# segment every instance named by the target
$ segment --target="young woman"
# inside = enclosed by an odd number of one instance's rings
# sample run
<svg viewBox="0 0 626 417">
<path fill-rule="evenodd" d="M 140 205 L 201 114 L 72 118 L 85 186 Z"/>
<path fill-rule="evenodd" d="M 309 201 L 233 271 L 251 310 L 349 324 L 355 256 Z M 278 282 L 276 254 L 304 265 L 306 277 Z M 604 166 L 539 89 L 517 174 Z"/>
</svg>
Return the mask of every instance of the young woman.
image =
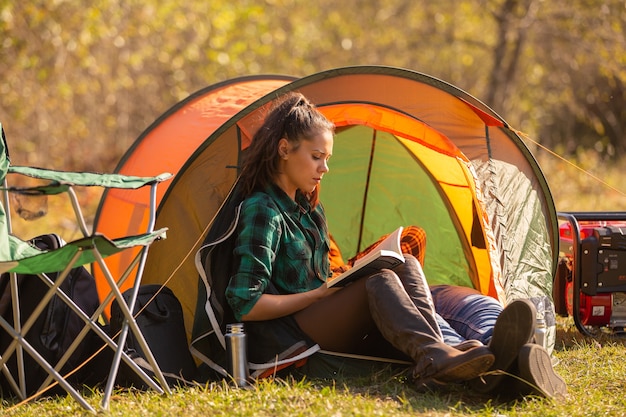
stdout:
<svg viewBox="0 0 626 417">
<path fill-rule="evenodd" d="M 473 346 L 463 351 L 444 344 L 429 302 L 427 289 L 418 261 L 409 254 L 405 263 L 393 270 L 383 270 L 340 289 L 330 289 L 324 284 L 331 275 L 329 259 L 329 237 L 324 211 L 318 200 L 320 182 L 329 169 L 328 163 L 333 151 L 334 127 L 302 94 L 288 93 L 277 101 L 253 139 L 242 168 L 239 185 L 244 197 L 240 212 L 234 254 L 236 266 L 225 293 L 236 319 L 245 322 L 248 336 L 248 357 L 253 362 L 265 362 L 277 357 L 299 342 L 311 346 L 316 343 L 323 349 L 352 353 L 380 352 L 385 349 L 392 353 L 398 350 L 415 363 L 412 374 L 417 386 L 469 380 L 486 371 L 495 359 L 486 346 Z"/>
</svg>

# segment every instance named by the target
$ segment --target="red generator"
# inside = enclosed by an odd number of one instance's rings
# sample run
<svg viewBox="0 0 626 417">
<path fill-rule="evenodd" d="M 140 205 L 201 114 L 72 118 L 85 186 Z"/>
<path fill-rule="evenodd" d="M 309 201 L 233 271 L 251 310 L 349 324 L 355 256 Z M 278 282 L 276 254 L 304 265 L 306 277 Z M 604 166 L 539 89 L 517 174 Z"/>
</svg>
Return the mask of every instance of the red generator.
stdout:
<svg viewBox="0 0 626 417">
<path fill-rule="evenodd" d="M 559 212 L 559 260 L 553 286 L 553 296 L 556 313 L 564 317 L 572 316 L 579 331 L 586 335 L 595 336 L 600 331 L 615 334 L 624 334 L 626 327 L 626 212 Z"/>
</svg>

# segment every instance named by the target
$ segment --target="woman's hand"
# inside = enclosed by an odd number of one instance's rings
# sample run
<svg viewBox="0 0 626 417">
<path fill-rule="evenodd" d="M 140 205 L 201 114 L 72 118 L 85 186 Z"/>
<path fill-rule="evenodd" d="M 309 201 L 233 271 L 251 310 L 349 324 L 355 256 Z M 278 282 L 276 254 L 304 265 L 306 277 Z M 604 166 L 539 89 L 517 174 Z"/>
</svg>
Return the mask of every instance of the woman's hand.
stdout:
<svg viewBox="0 0 626 417">
<path fill-rule="evenodd" d="M 325 284 L 322 285 L 314 290 L 308 292 L 312 293 L 316 292 L 316 294 L 312 295 L 315 297 L 315 301 L 319 300 L 328 296 L 339 290 L 341 288 L 330 288 Z"/>
<path fill-rule="evenodd" d="M 289 315 L 299 311 L 309 306 L 315 302 L 332 294 L 341 288 L 329 288 L 324 284 L 316 289 L 301 293 L 281 295 L 269 294 L 262 294 L 250 312 L 242 317 L 242 320 L 247 321 L 271 320 Z"/>
</svg>

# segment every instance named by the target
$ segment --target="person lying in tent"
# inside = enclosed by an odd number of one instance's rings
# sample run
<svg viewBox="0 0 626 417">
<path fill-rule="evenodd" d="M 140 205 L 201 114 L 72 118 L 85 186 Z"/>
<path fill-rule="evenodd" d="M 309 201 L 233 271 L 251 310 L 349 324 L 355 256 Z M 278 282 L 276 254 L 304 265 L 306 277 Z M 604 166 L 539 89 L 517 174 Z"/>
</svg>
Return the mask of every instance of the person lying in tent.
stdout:
<svg viewBox="0 0 626 417">
<path fill-rule="evenodd" d="M 504 307 L 495 299 L 484 295 L 472 288 L 448 285 L 430 286 L 434 309 L 440 318 L 439 322 L 444 340 L 449 344 L 458 344 L 470 341 L 478 342 L 489 347 L 495 357 L 494 363 L 487 374 L 469 382 L 470 387 L 479 393 L 497 395 L 505 397 L 519 397 L 531 394 L 547 397 L 565 397 L 567 393 L 567 385 L 560 375 L 554 370 L 550 354 L 542 345 L 534 343 L 536 317 L 537 313 L 534 304 L 528 300 L 522 299 L 513 300 Z"/>
<path fill-rule="evenodd" d="M 323 349 L 351 354 L 377 339 L 366 337 L 376 331 L 383 336 L 384 348 L 401 352 L 413 361 L 412 378 L 417 388 L 421 389 L 433 383 L 459 382 L 474 379 L 489 369 L 495 358 L 487 346 L 474 346 L 462 351 L 445 344 L 427 300 L 427 293 L 416 291 L 415 281 L 422 279 L 420 264 L 413 256 L 407 255 L 406 262 L 393 271 L 385 269 L 339 289 L 327 288 L 326 281 L 331 275 L 329 256 L 329 237 L 325 213 L 318 201 L 319 183 L 329 170 L 328 163 L 333 151 L 334 125 L 327 119 L 300 93 L 288 93 L 278 100 L 253 138 L 242 167 L 239 183 L 245 197 L 241 206 L 233 255 L 235 270 L 229 281 L 225 295 L 236 319 L 244 322 L 248 341 L 248 359 L 252 362 L 269 362 L 303 340 L 309 347 L 317 344 Z"/>
<path fill-rule="evenodd" d="M 428 299 L 437 320 L 437 325 L 445 342 L 459 349 L 463 349 L 473 346 L 488 346 L 494 355 L 495 360 L 488 373 L 468 382 L 470 387 L 479 393 L 516 397 L 533 394 L 549 397 L 564 397 L 567 392 L 566 382 L 554 371 L 550 355 L 544 347 L 534 343 L 536 311 L 534 304 L 528 300 L 513 300 L 505 308 L 494 298 L 484 295 L 472 288 L 455 285 L 436 285 L 429 287 L 430 293 Z M 426 234 L 421 227 L 409 226 L 403 229 L 400 240 L 402 252 L 413 255 L 422 266 L 425 262 Z M 385 239 L 386 235 L 344 263 L 340 250 L 331 234 L 330 263 L 334 274 L 340 273 L 350 268 L 356 260 L 364 256 Z M 424 287 L 418 291 L 427 293 L 428 289 Z M 417 282 L 426 282 L 425 278 Z"/>
</svg>

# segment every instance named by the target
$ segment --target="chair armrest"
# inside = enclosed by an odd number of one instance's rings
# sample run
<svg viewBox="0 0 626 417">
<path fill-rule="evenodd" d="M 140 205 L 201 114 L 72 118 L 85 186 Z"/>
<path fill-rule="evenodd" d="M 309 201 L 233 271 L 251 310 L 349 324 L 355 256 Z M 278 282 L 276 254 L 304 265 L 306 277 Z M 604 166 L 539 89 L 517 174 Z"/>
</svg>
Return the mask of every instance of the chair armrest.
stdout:
<svg viewBox="0 0 626 417">
<path fill-rule="evenodd" d="M 48 251 L 38 249 L 27 243 L 16 238 L 14 243 L 19 243 L 23 246 L 21 251 L 13 259 L 0 262 L 0 271 L 7 271 L 28 274 L 34 274 L 60 271 L 64 269 L 75 254 L 80 252 L 80 256 L 76 260 L 74 266 L 86 265 L 97 261 L 91 249 L 96 249 L 102 257 L 107 257 L 133 247 L 148 246 L 157 240 L 166 238 L 167 228 L 162 228 L 149 233 L 115 239 L 110 239 L 101 234 L 97 234 L 69 242 L 60 248 Z"/>
<path fill-rule="evenodd" d="M 120 174 L 114 174 L 83 172 L 75 172 L 51 170 L 40 168 L 21 166 L 9 166 L 8 173 L 18 174 L 30 177 L 52 181 L 50 191 L 44 191 L 49 186 L 44 186 L 32 187 L 36 193 L 55 194 L 66 191 L 68 187 L 75 185 L 78 186 L 97 186 L 109 188 L 132 189 L 136 189 L 152 184 L 169 180 L 173 175 L 166 172 L 156 176 L 148 177 L 129 176 Z M 15 188 L 14 191 L 26 192 L 26 189 L 19 189 Z"/>
</svg>

